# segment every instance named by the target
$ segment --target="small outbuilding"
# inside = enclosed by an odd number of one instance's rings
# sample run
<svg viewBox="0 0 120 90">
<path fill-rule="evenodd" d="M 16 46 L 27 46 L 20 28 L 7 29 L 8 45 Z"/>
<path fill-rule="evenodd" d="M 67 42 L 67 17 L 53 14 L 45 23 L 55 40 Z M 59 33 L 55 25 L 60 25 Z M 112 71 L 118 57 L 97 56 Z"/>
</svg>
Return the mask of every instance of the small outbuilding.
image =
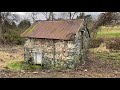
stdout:
<svg viewBox="0 0 120 90">
<path fill-rule="evenodd" d="M 87 55 L 89 44 L 88 46 L 90 36 L 89 33 L 89 31 L 83 19 L 77 19 L 73 20 L 62 20 L 44 21 L 40 21 L 36 22 L 25 31 L 21 36 L 27 39 L 26 40 L 24 47 L 24 58 L 26 62 L 34 64 L 39 64 L 44 65 L 47 67 L 54 67 L 59 68 L 57 67 L 64 68 L 74 68 L 78 66 L 81 62 L 83 59 L 84 61 L 87 56 Z"/>
</svg>

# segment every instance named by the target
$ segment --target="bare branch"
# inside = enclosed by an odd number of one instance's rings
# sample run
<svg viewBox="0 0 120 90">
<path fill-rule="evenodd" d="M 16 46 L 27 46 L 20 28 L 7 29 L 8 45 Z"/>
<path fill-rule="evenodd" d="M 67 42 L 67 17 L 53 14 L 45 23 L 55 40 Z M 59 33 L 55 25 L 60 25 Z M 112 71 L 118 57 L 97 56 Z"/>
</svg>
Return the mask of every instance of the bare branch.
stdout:
<svg viewBox="0 0 120 90">
<path fill-rule="evenodd" d="M 48 19 L 48 12 L 43 12 L 42 13 L 45 17 L 47 21 Z"/>
<path fill-rule="evenodd" d="M 31 14 L 30 15 L 33 21 L 34 22 L 35 22 L 39 13 L 40 12 L 31 12 Z"/>
<path fill-rule="evenodd" d="M 72 19 L 74 19 L 74 16 L 79 12 L 74 12 L 72 16 Z"/>
</svg>

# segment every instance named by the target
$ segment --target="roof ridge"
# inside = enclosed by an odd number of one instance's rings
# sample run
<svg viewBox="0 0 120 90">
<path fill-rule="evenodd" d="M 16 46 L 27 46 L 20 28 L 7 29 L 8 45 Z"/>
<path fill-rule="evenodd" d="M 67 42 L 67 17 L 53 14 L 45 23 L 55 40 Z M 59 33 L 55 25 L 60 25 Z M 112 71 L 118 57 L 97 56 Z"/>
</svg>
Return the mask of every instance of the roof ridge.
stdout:
<svg viewBox="0 0 120 90">
<path fill-rule="evenodd" d="M 66 21 L 66 20 L 49 21 L 45 22 L 47 21 L 42 21 L 45 23 L 39 22 L 33 23 L 31 27 L 22 33 L 24 34 L 20 35 L 24 37 L 39 38 L 47 38 L 60 39 L 69 40 L 70 38 L 71 37 L 67 37 L 65 36 L 71 33 L 73 33 L 73 34 L 78 32 L 79 29 L 83 27 L 84 22 L 83 19 L 76 19 L 72 20 L 74 19 L 70 20 L 72 19 Z M 52 34 L 51 32 L 52 30 Z"/>
<path fill-rule="evenodd" d="M 35 21 L 35 23 L 38 22 L 45 22 L 58 21 L 68 21 L 81 20 L 85 20 L 83 19 L 65 19 L 67 20 L 63 19 L 57 19 L 53 20 L 39 20 Z"/>
</svg>

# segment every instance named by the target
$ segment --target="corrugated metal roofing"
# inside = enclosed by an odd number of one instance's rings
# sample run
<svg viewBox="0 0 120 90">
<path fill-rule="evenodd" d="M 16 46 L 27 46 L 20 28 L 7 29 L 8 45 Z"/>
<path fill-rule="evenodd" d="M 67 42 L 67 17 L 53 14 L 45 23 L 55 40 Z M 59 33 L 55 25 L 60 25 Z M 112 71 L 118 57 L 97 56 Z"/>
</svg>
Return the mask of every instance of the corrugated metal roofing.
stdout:
<svg viewBox="0 0 120 90">
<path fill-rule="evenodd" d="M 55 39 L 58 39 L 69 40 L 71 35 L 73 34 L 77 34 L 76 33 L 82 26 L 84 22 L 84 20 L 82 19 L 78 19 L 74 20 L 65 20 L 49 21 L 43 21 L 37 22 L 33 25 L 20 36 L 24 37 L 39 38 Z"/>
</svg>

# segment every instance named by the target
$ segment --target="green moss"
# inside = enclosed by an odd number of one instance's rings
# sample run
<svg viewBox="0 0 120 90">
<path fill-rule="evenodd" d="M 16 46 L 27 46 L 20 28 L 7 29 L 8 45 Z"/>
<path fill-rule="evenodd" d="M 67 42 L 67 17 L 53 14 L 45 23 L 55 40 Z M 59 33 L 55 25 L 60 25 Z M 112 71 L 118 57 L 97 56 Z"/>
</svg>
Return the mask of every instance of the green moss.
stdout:
<svg viewBox="0 0 120 90">
<path fill-rule="evenodd" d="M 17 62 L 13 62 L 15 63 L 9 63 L 7 66 L 9 69 L 16 70 L 18 71 L 22 69 L 23 67 L 22 63 L 18 62 L 20 63 Z"/>
<path fill-rule="evenodd" d="M 36 70 L 41 69 L 41 66 L 39 65 L 33 65 L 27 64 L 23 62 L 19 62 L 15 61 L 17 62 L 8 63 L 7 66 L 8 69 L 17 71 L 26 70 Z"/>
<path fill-rule="evenodd" d="M 30 68 L 33 69 L 40 69 L 43 68 L 39 65 L 30 65 Z"/>
<path fill-rule="evenodd" d="M 39 23 L 36 23 L 34 24 L 27 29 L 26 31 L 21 34 L 22 37 L 27 36 L 32 32 L 33 32 L 33 31 L 36 27 L 38 24 Z"/>
</svg>

